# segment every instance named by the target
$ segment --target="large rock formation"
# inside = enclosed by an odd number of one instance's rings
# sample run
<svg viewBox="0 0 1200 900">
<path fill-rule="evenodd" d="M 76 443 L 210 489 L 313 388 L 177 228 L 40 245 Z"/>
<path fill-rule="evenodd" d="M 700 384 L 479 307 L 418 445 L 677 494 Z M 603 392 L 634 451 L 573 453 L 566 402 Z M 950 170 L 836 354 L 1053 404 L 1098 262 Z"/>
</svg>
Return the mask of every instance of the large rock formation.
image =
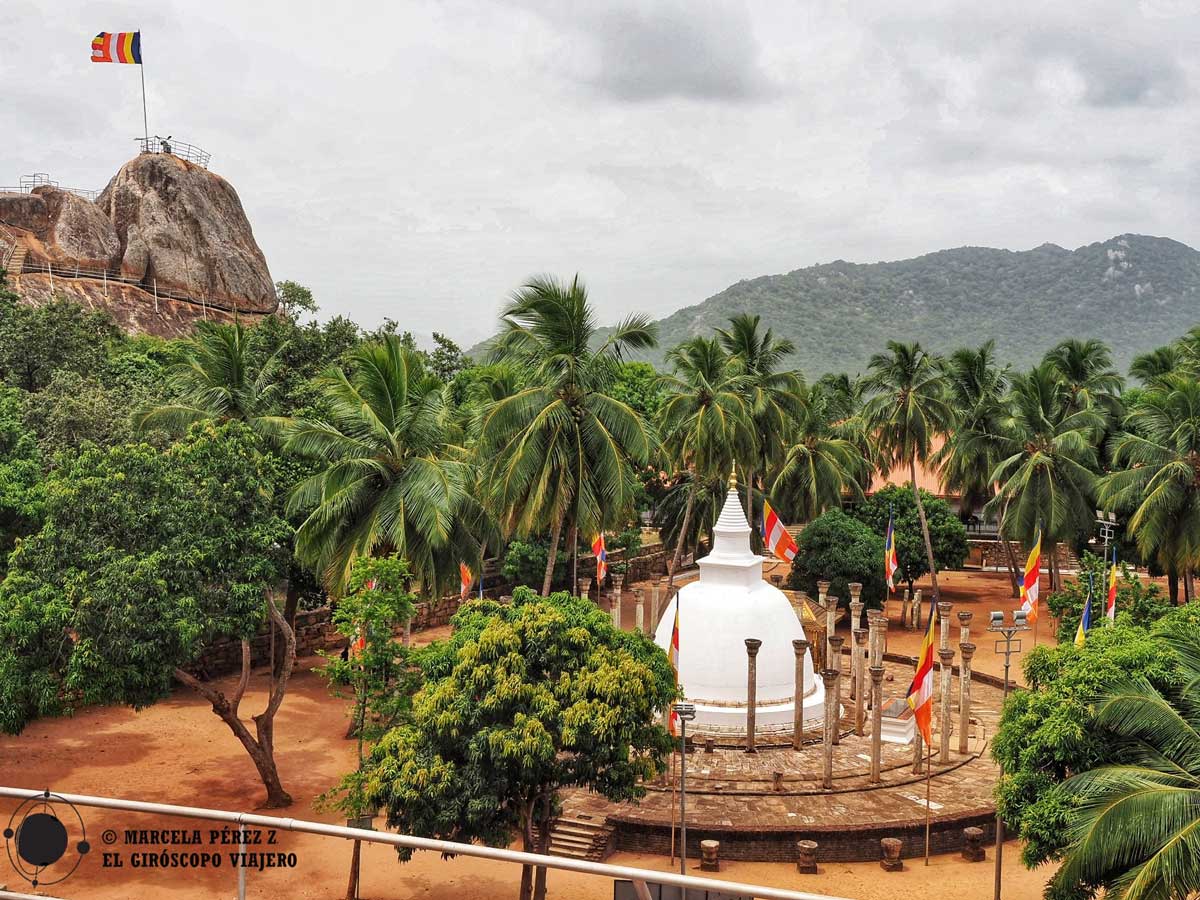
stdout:
<svg viewBox="0 0 1200 900">
<path fill-rule="evenodd" d="M 124 165 L 94 202 L 47 184 L 26 193 L 0 193 L 0 266 L 19 266 L 23 271 L 9 271 L 9 281 L 28 302 L 43 302 L 56 293 L 94 308 L 106 306 L 126 329 L 168 335 L 186 332 L 197 317 L 272 313 L 276 306 L 272 278 L 235 189 L 220 176 L 173 155 L 145 152 Z"/>
<path fill-rule="evenodd" d="M 275 307 L 273 282 L 235 189 L 219 175 L 170 154 L 142 154 L 124 165 L 102 192 L 96 203 L 112 222 L 121 247 L 121 271 L 148 286 L 153 284 L 223 305 L 229 304 L 248 311 L 269 312 Z"/>
</svg>

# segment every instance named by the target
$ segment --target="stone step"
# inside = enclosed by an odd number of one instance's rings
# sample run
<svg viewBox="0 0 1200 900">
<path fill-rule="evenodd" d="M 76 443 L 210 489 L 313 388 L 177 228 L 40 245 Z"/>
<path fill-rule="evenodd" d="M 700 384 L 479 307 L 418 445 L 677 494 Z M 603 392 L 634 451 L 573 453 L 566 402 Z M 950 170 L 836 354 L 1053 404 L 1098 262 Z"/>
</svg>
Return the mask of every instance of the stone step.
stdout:
<svg viewBox="0 0 1200 900">
<path fill-rule="evenodd" d="M 592 847 L 595 842 L 589 837 L 580 837 L 568 835 L 561 835 L 556 833 L 551 838 L 551 846 L 559 845 L 576 847 L 584 849 L 588 849 Z"/>
<path fill-rule="evenodd" d="M 594 825 L 579 825 L 560 821 L 555 823 L 552 830 L 553 835 L 567 835 L 578 836 L 590 840 L 600 832 L 604 830 L 603 827 L 598 827 Z"/>
</svg>

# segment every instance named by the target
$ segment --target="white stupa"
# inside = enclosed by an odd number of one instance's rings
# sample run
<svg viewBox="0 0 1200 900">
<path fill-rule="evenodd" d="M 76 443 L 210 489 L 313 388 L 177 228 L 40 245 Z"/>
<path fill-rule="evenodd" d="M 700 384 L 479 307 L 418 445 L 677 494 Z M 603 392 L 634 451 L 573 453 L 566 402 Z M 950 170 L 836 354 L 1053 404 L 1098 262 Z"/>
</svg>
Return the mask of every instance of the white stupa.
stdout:
<svg viewBox="0 0 1200 900">
<path fill-rule="evenodd" d="M 784 593 L 762 579 L 763 558 L 751 552 L 749 526 L 734 483 L 715 527 L 712 553 L 699 561 L 700 579 L 682 587 L 668 606 L 656 629 L 655 642 L 669 652 L 677 602 L 679 606 L 679 681 L 686 699 L 696 705 L 696 717 L 688 730 L 700 733 L 745 735 L 747 728 L 747 666 L 746 637 L 763 641 L 757 657 L 756 698 L 756 733 L 792 732 L 794 719 L 795 657 L 792 640 L 805 638 L 800 620 Z M 824 687 L 815 676 L 810 650 L 804 661 L 804 725 L 808 729 L 824 721 Z"/>
</svg>

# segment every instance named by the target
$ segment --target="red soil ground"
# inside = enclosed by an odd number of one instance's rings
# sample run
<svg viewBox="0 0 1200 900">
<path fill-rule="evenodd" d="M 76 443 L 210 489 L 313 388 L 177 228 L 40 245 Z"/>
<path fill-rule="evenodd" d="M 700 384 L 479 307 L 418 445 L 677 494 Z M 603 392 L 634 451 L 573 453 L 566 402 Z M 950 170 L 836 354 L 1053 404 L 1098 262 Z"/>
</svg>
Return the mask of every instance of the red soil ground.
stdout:
<svg viewBox="0 0 1200 900">
<path fill-rule="evenodd" d="M 19 737 L 0 736 L 0 785 L 228 809 L 253 811 L 264 795 L 248 756 L 202 700 L 184 689 L 143 712 L 117 707 L 88 709 L 71 718 L 35 722 Z M 162 849 L 125 847 L 121 837 L 126 829 L 201 828 L 206 842 L 211 824 L 84 808 L 82 812 L 93 849 L 70 879 L 47 890 L 49 896 L 103 900 L 185 900 L 234 896 L 236 877 L 227 859 L 219 870 L 170 870 L 103 867 L 102 852 Z M 314 812 L 311 801 L 353 765 L 354 744 L 344 739 L 346 703 L 330 698 L 323 681 L 312 671 L 314 660 L 303 660 L 277 719 L 277 757 L 282 779 L 296 801 L 288 810 L 262 812 L 330 822 L 338 816 Z M 934 897 L 979 900 L 992 897 L 991 849 L 987 864 L 969 864 L 953 856 L 935 857 L 927 869 L 920 860 L 908 861 L 904 873 L 887 874 L 874 864 L 830 864 L 817 876 L 801 876 L 785 864 L 729 863 L 718 877 L 869 900 Z M 446 861 L 426 852 L 401 865 L 388 847 L 366 846 L 361 896 L 373 900 L 462 900 L 466 898 L 516 898 L 519 875 L 517 867 L 462 858 Z M 297 867 L 250 873 L 248 897 L 337 898 L 344 896 L 351 845 L 335 839 L 283 833 L 275 850 L 296 853 Z M 974 609 L 978 626 L 993 606 L 1011 607 L 1005 575 L 953 573 L 943 580 L 944 598 Z M 1005 897 L 1014 900 L 1039 897 L 1049 871 L 1026 872 L 1017 861 L 1018 845 L 1009 842 L 1005 856 Z M 593 876 L 550 873 L 551 897 L 603 900 L 612 896 L 611 881 Z M 667 858 L 618 853 L 609 862 L 663 870 L 672 868 Z M 260 710 L 264 701 L 266 673 L 257 671 L 242 708 L 248 713 Z M 891 649 L 913 653 L 920 637 L 892 627 Z M 0 882 L 13 891 L 30 890 L 0 855 Z M 990 647 L 976 634 L 978 666 L 992 672 Z M 0 799 L 0 821 L 6 822 L 17 803 Z M 107 828 L 118 832 L 118 844 L 107 848 L 101 838 Z"/>
</svg>

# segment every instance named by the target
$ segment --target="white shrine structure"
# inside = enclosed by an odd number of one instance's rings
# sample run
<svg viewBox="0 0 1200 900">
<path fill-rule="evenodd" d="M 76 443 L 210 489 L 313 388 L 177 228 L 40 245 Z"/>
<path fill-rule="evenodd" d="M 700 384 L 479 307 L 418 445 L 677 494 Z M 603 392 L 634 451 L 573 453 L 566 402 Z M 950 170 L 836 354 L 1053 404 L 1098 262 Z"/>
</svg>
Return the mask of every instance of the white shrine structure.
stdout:
<svg viewBox="0 0 1200 900">
<path fill-rule="evenodd" d="M 666 608 L 655 633 L 655 642 L 669 652 L 677 603 L 679 610 L 679 682 L 686 700 L 696 705 L 696 718 L 689 726 L 689 733 L 743 735 L 747 734 L 747 637 L 762 640 L 757 659 L 755 734 L 793 732 L 796 660 L 792 640 L 806 638 L 800 621 L 786 595 L 762 578 L 763 557 L 751 552 L 750 529 L 734 483 L 713 531 L 713 552 L 699 561 L 700 579 L 683 586 Z M 825 688 L 814 672 L 811 650 L 804 657 L 803 723 L 806 730 L 823 723 Z"/>
</svg>

